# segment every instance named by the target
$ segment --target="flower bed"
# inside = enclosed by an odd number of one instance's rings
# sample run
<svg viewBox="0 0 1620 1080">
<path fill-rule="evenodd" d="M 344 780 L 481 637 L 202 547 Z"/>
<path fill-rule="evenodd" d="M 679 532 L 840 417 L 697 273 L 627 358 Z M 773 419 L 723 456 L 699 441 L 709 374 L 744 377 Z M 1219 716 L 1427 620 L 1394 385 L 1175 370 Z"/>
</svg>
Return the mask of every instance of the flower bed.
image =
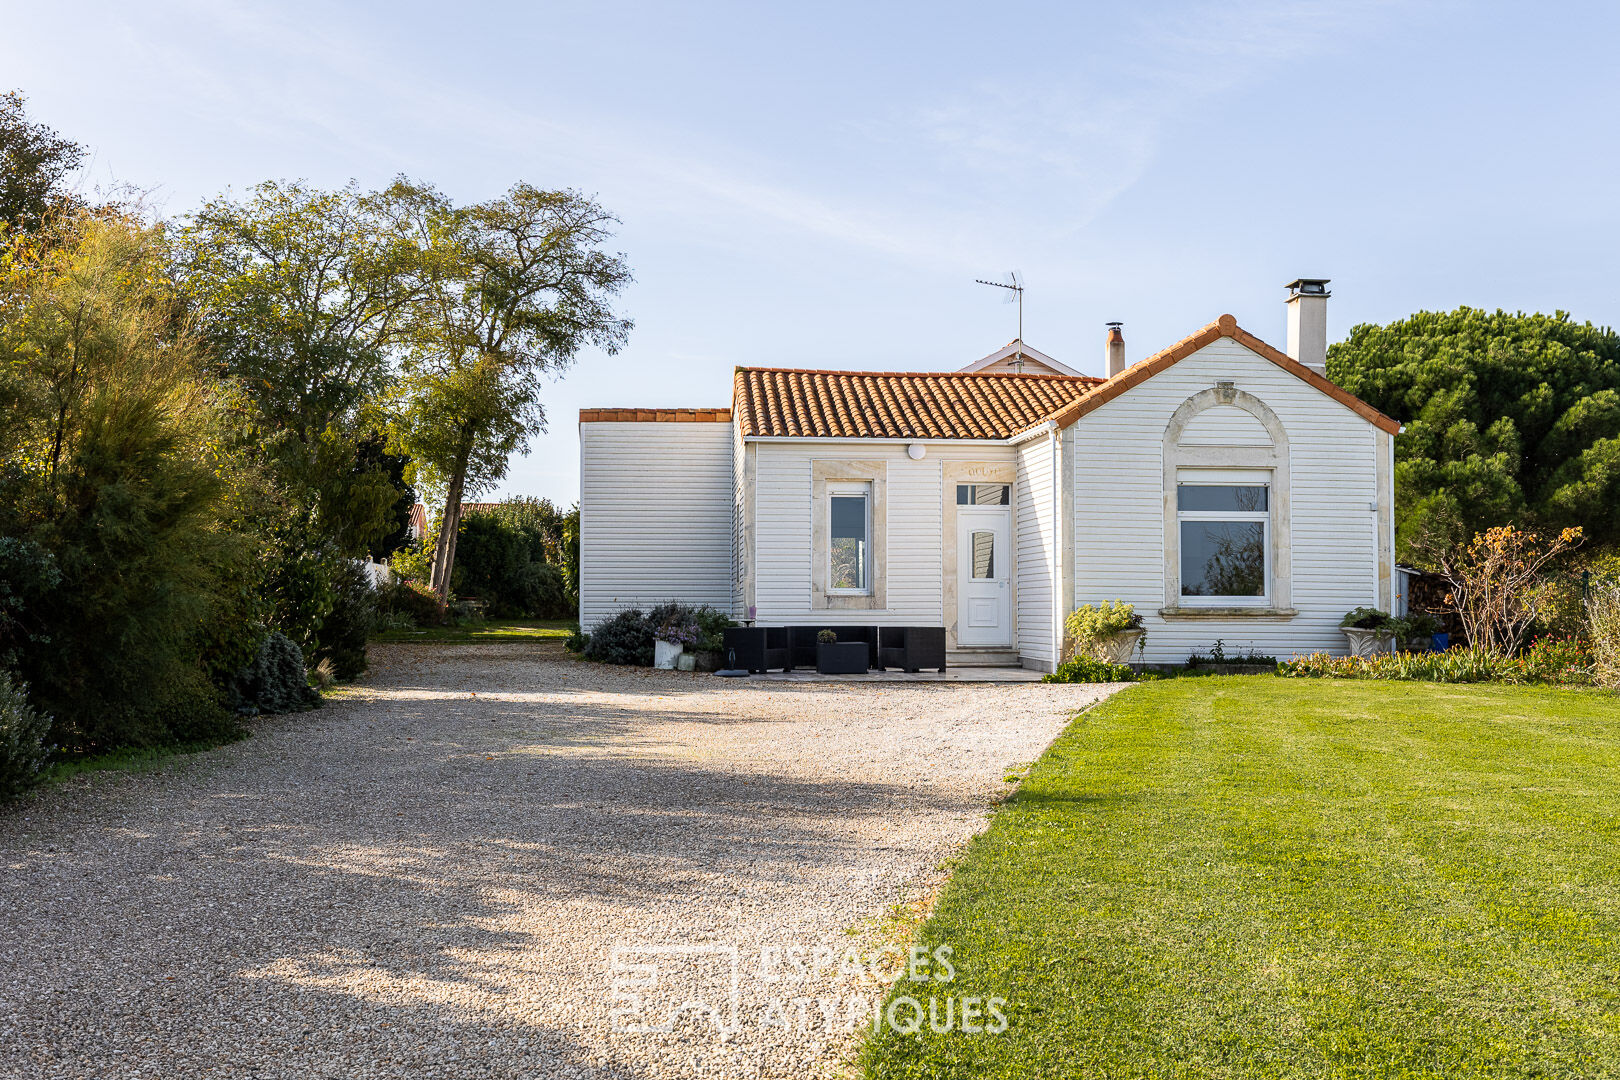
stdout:
<svg viewBox="0 0 1620 1080">
<path fill-rule="evenodd" d="M 1593 685 L 1593 658 L 1590 645 L 1582 638 L 1538 638 L 1520 656 L 1506 657 L 1476 647 L 1459 647 L 1440 652 L 1382 654 L 1364 657 L 1340 657 L 1319 653 L 1279 663 L 1277 673 L 1284 677 L 1352 678 L 1424 681 L 1446 683 L 1499 682 L 1517 684 Z"/>
</svg>

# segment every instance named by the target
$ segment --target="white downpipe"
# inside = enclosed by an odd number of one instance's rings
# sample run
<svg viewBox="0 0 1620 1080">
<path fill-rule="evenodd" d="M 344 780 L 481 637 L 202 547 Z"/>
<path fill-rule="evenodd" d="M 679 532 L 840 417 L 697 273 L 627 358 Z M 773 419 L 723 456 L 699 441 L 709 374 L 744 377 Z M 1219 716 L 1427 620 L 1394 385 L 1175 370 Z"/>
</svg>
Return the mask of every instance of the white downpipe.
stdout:
<svg viewBox="0 0 1620 1080">
<path fill-rule="evenodd" d="M 1055 422 L 1049 420 L 1048 439 L 1051 456 L 1053 515 L 1052 573 L 1053 607 L 1052 641 L 1053 645 L 1052 670 L 1056 671 L 1061 659 L 1061 651 L 1064 607 L 1061 584 L 1062 548 L 1064 533 L 1061 515 L 1060 434 Z"/>
</svg>

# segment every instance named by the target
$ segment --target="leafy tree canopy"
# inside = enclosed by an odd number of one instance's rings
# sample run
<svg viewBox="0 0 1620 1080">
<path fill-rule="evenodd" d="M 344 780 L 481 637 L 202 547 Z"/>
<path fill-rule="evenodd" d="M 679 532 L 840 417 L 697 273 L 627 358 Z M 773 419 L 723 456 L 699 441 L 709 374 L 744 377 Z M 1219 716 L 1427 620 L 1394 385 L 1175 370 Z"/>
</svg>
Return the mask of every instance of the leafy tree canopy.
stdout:
<svg viewBox="0 0 1620 1080">
<path fill-rule="evenodd" d="M 51 127 L 29 121 L 25 108 L 26 98 L 19 92 L 13 91 L 0 96 L 0 236 L 7 232 L 31 232 L 37 230 L 54 210 L 75 205 L 77 201 L 65 186 L 66 177 L 80 165 L 85 155 L 84 147 L 59 136 Z"/>
<path fill-rule="evenodd" d="M 1397 535 L 1401 558 L 1423 561 L 1420 553 L 1507 523 L 1528 523 L 1550 528 L 1581 526 L 1592 543 L 1605 547 L 1620 543 L 1620 335 L 1558 312 L 1553 315 L 1495 312 L 1463 307 L 1451 312 L 1422 312 L 1384 326 L 1363 324 L 1328 351 L 1328 374 L 1336 383 L 1407 426 L 1396 442 Z"/>
</svg>

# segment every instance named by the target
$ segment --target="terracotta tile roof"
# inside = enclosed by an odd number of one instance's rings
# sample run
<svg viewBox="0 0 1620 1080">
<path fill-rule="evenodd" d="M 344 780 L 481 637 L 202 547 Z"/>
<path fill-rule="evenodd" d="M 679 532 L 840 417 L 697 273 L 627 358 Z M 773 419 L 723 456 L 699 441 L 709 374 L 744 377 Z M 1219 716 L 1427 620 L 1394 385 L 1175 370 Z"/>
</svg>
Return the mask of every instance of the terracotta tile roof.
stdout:
<svg viewBox="0 0 1620 1080">
<path fill-rule="evenodd" d="M 1378 427 L 1392 434 L 1399 434 L 1402 425 L 1316 372 L 1238 326 L 1233 315 L 1224 314 L 1195 333 L 1126 369 L 1081 398 L 1069 403 L 1051 417 L 1061 427 L 1066 427 L 1096 408 L 1222 337 L 1229 337 L 1331 397 Z"/>
<path fill-rule="evenodd" d="M 1031 426 L 1076 401 L 1102 381 L 1097 378 L 1026 374 L 947 372 L 906 373 L 749 368 L 735 370 L 733 409 L 744 437 L 800 437 L 972 439 L 1002 439 Z"/>
<path fill-rule="evenodd" d="M 724 408 L 669 408 L 647 409 L 625 408 L 598 408 L 594 409 L 580 409 L 580 423 L 599 422 L 730 422 L 731 410 Z"/>
</svg>

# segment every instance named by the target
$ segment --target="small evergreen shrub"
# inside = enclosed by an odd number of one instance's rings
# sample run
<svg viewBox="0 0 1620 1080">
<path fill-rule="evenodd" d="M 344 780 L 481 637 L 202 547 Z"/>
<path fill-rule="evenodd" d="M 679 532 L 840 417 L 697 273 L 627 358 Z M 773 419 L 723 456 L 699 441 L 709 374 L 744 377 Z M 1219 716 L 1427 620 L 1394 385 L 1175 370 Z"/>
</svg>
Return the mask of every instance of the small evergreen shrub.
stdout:
<svg viewBox="0 0 1620 1080">
<path fill-rule="evenodd" d="M 321 703 L 319 692 L 310 687 L 302 653 L 296 644 L 279 631 L 274 631 L 263 639 L 253 662 L 238 675 L 233 686 L 232 704 L 238 712 L 270 714 L 303 711 L 319 707 Z"/>
<path fill-rule="evenodd" d="M 1111 663 L 1081 655 L 1060 664 L 1058 671 L 1044 675 L 1042 681 L 1050 683 L 1091 683 L 1136 681 L 1137 675 L 1129 665 Z"/>
<path fill-rule="evenodd" d="M 589 659 L 607 663 L 651 666 L 654 658 L 654 640 L 659 637 L 672 642 L 678 642 L 695 651 L 719 651 L 722 647 L 722 631 L 735 623 L 722 612 L 708 606 L 698 607 L 674 602 L 659 605 L 645 612 L 638 609 L 628 609 L 597 625 L 588 635 L 580 634 L 582 655 Z"/>
<path fill-rule="evenodd" d="M 564 647 L 566 651 L 577 654 L 583 654 L 590 644 L 590 635 L 583 633 L 578 623 L 574 622 L 571 626 L 571 632 L 564 642 Z"/>
<path fill-rule="evenodd" d="M 654 658 L 654 630 L 658 624 L 651 622 L 647 613 L 634 608 L 623 611 L 597 625 L 591 632 L 583 654 L 588 659 L 611 664 L 651 666 Z"/>
<path fill-rule="evenodd" d="M 0 802 L 15 798 L 34 784 L 53 748 L 44 743 L 52 720 L 32 708 L 27 697 L 27 686 L 13 680 L 11 673 L 0 669 Z"/>
<path fill-rule="evenodd" d="M 366 644 L 378 614 L 378 598 L 369 573 L 359 562 L 351 560 L 334 575 L 334 601 L 332 609 L 323 621 L 317 633 L 318 645 L 313 655 L 317 665 L 328 663 L 335 678 L 345 681 L 352 680 L 364 672 L 367 665 Z"/>
</svg>

